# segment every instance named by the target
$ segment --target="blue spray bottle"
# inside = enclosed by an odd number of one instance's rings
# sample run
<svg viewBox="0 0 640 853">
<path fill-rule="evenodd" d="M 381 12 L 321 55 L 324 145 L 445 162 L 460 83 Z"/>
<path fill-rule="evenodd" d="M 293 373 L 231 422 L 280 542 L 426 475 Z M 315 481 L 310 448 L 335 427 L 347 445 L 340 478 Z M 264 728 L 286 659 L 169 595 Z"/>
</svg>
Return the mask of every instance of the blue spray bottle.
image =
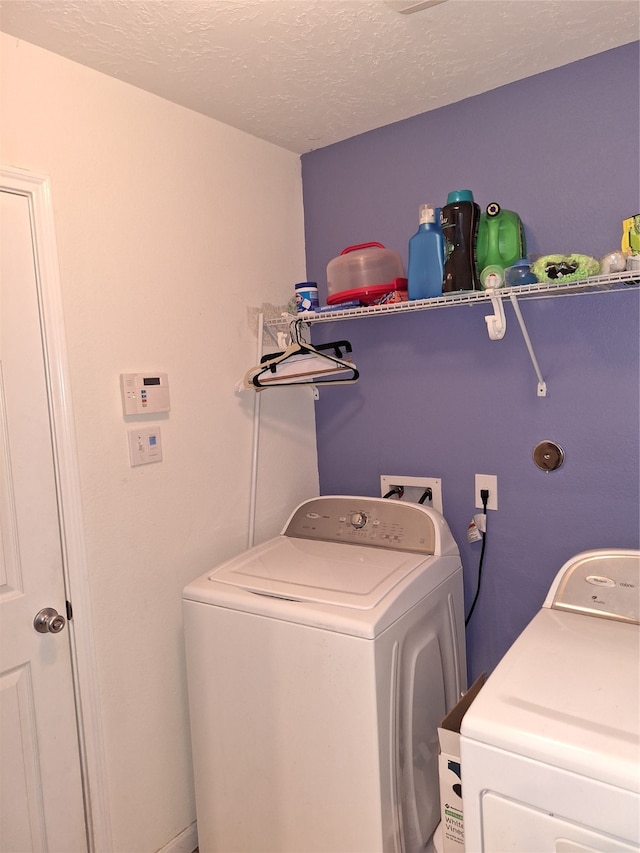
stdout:
<svg viewBox="0 0 640 853">
<path fill-rule="evenodd" d="M 412 300 L 440 296 L 442 292 L 444 255 L 444 244 L 440 221 L 440 209 L 430 204 L 422 204 L 419 209 L 419 229 L 409 240 L 408 269 L 408 298 Z"/>
</svg>

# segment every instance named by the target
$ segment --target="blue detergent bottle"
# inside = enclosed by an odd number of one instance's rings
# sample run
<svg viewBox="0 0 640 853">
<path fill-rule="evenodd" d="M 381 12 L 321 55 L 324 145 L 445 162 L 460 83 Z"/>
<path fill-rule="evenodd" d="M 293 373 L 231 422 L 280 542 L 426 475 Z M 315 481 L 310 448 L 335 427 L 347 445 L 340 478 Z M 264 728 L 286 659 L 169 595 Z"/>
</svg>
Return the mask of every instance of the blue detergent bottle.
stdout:
<svg viewBox="0 0 640 853">
<path fill-rule="evenodd" d="M 440 225 L 440 210 L 431 204 L 422 204 L 419 209 L 419 229 L 409 240 L 408 267 L 408 299 L 413 300 L 440 296 L 442 292 L 444 256 L 444 244 L 442 232 Z"/>
</svg>

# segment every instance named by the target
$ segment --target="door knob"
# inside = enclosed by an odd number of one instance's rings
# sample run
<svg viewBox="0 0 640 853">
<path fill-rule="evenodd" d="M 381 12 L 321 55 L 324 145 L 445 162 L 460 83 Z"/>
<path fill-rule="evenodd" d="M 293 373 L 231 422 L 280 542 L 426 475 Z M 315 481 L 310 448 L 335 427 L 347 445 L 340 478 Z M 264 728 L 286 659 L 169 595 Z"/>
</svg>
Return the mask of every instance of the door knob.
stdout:
<svg viewBox="0 0 640 853">
<path fill-rule="evenodd" d="M 66 622 L 65 618 L 53 608 L 42 608 L 36 615 L 33 623 L 35 630 L 41 633 L 57 633 L 64 629 Z"/>
</svg>

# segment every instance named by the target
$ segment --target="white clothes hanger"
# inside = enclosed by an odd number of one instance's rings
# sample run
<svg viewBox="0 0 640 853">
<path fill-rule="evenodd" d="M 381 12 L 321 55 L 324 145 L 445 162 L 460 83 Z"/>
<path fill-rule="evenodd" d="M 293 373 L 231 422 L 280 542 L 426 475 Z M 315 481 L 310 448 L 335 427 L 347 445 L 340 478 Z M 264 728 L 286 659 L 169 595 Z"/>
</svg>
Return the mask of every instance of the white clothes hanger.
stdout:
<svg viewBox="0 0 640 853">
<path fill-rule="evenodd" d="M 268 387 L 298 385 L 350 384 L 358 380 L 359 372 L 351 360 L 344 357 L 352 351 L 349 341 L 340 341 L 314 346 L 300 339 L 300 324 L 304 321 L 296 320 L 292 332 L 292 343 L 281 352 L 263 357 L 259 365 L 250 369 L 244 377 L 244 386 L 249 389 L 262 390 Z"/>
</svg>

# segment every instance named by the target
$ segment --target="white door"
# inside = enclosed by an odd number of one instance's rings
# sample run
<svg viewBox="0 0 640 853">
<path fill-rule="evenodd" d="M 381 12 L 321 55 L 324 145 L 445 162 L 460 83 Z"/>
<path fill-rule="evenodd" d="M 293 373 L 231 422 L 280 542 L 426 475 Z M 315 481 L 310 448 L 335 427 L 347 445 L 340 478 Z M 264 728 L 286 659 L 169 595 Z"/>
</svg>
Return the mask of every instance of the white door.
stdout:
<svg viewBox="0 0 640 853">
<path fill-rule="evenodd" d="M 27 195 L 1 191 L 0 202 L 0 539 L 0 853 L 26 853 L 30 851 L 77 853 L 87 850 L 83 797 L 68 626 L 53 619 L 41 634 L 34 626 L 34 616 L 44 608 L 52 608 L 66 618 L 61 531 L 50 405 L 37 260 L 32 240 L 33 219 Z"/>
</svg>

